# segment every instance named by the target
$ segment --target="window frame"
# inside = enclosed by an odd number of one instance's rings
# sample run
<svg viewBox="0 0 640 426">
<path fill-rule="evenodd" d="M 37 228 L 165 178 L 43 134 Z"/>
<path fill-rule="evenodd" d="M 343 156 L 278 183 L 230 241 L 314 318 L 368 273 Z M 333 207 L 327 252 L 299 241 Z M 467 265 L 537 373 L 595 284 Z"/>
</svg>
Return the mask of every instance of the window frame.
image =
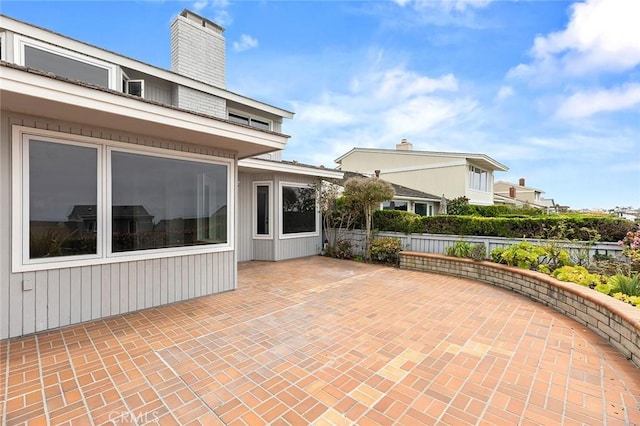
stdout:
<svg viewBox="0 0 640 426">
<path fill-rule="evenodd" d="M 268 240 L 273 239 L 273 228 L 274 216 L 273 207 L 274 203 L 273 190 L 273 181 L 254 181 L 252 184 L 252 234 L 254 239 L 266 239 Z M 268 234 L 258 234 L 257 225 L 257 206 L 258 208 L 257 189 L 260 186 L 268 186 L 268 198 L 269 202 L 267 211 L 269 216 L 268 227 Z"/>
<path fill-rule="evenodd" d="M 483 169 L 474 165 L 468 165 L 468 188 L 471 190 L 480 192 L 485 193 L 492 193 L 491 177 L 490 179 L 491 173 L 487 170 Z M 476 175 L 478 180 L 478 188 L 474 187 L 474 182 Z M 484 176 L 484 182 L 482 181 Z"/>
<path fill-rule="evenodd" d="M 117 83 L 118 79 L 117 66 L 113 64 L 79 53 L 56 46 L 18 34 L 14 34 L 14 57 L 16 65 L 25 66 L 25 47 L 28 46 L 53 54 L 100 68 L 106 69 L 108 73 L 108 88 L 112 90 L 118 90 Z"/>
<path fill-rule="evenodd" d="M 106 264 L 127 261 L 137 261 L 196 254 L 233 251 L 235 247 L 235 162 L 234 158 L 212 157 L 191 153 L 137 145 L 91 137 L 15 125 L 12 128 L 12 229 L 16 230 L 12 235 L 11 243 L 12 251 L 12 272 L 22 272 Z M 111 220 L 112 216 L 111 201 L 111 152 L 115 150 L 121 152 L 130 152 L 134 154 L 222 165 L 226 166 L 227 192 L 227 243 L 175 247 L 111 253 Z M 97 177 L 98 181 L 97 218 L 97 255 L 66 256 L 42 259 L 29 259 L 29 245 L 28 241 L 29 221 L 28 150 L 23 149 L 30 139 L 81 146 L 95 147 L 98 151 Z"/>
<path fill-rule="evenodd" d="M 268 119 L 260 116 L 256 116 L 248 113 L 232 109 L 227 109 L 227 118 L 228 120 L 238 124 L 242 124 L 244 123 L 238 123 L 231 120 L 230 117 L 231 115 L 235 115 L 239 117 L 245 118 L 248 120 L 248 124 L 244 124 L 251 127 L 256 129 L 261 130 L 273 131 L 273 120 Z M 268 124 L 269 129 L 265 129 L 257 126 L 251 125 L 254 120 Z"/>
<path fill-rule="evenodd" d="M 0 31 L 0 60 L 7 62 L 9 62 L 7 56 L 6 43 L 7 39 L 5 31 Z"/>
<path fill-rule="evenodd" d="M 125 82 L 125 89 L 124 93 L 144 99 L 145 97 L 145 83 L 144 79 L 126 79 Z M 141 93 L 139 96 L 131 93 L 130 90 L 130 84 L 133 83 L 140 83 L 141 88 L 140 93 Z"/>
<path fill-rule="evenodd" d="M 320 227 L 319 202 L 318 198 L 319 198 L 318 192 L 314 185 L 310 183 L 304 183 L 281 181 L 279 183 L 279 204 L 278 202 L 279 210 L 279 239 L 287 239 L 311 237 L 316 237 L 320 235 L 319 231 Z M 284 187 L 311 188 L 316 190 L 315 201 L 315 231 L 311 232 L 290 233 L 286 234 L 284 233 L 283 190 Z"/>
</svg>

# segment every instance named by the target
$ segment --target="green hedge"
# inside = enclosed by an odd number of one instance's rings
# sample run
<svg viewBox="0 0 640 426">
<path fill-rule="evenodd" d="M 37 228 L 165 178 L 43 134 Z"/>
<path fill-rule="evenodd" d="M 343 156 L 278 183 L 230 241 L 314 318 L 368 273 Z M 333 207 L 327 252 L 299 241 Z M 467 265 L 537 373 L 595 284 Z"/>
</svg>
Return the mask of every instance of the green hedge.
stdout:
<svg viewBox="0 0 640 426">
<path fill-rule="evenodd" d="M 574 239 L 588 241 L 592 239 L 592 231 L 598 232 L 601 242 L 617 242 L 623 239 L 626 233 L 637 228 L 634 223 L 624 219 L 603 216 L 581 215 L 549 215 L 533 217 L 491 217 L 469 216 L 435 216 L 423 217 L 410 212 L 387 210 L 383 210 L 374 212 L 374 228 L 380 231 L 387 231 L 409 233 L 422 233 L 456 235 L 492 236 L 510 238 L 546 238 L 553 237 L 553 229 L 562 226 L 566 226 L 566 233 L 570 239 Z"/>
</svg>

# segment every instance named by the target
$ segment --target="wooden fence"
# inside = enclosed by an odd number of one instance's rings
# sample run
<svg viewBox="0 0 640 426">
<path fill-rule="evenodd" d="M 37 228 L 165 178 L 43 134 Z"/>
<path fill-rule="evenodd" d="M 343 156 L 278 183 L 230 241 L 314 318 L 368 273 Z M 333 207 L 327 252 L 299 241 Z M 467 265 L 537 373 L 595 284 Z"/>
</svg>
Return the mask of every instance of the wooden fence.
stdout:
<svg viewBox="0 0 640 426">
<path fill-rule="evenodd" d="M 470 244 L 485 244 L 487 259 L 491 251 L 497 248 L 505 248 L 523 241 L 527 241 L 535 245 L 549 245 L 552 240 L 536 239 L 519 239 L 479 236 L 465 236 L 434 234 L 407 234 L 395 232 L 376 232 L 374 238 L 383 237 L 392 237 L 400 239 L 403 250 L 426 253 L 445 254 L 447 247 L 455 245 L 459 241 L 464 241 Z M 587 258 L 588 251 L 588 259 L 592 259 L 595 254 L 617 257 L 622 254 L 622 247 L 616 243 L 607 243 L 603 242 L 592 244 L 588 242 L 560 241 L 555 241 L 568 251 L 573 258 Z M 330 242 L 337 233 L 337 240 L 348 240 L 352 242 L 355 254 L 363 254 L 365 237 L 364 232 L 360 230 L 347 231 L 330 229 L 328 237 Z"/>
</svg>

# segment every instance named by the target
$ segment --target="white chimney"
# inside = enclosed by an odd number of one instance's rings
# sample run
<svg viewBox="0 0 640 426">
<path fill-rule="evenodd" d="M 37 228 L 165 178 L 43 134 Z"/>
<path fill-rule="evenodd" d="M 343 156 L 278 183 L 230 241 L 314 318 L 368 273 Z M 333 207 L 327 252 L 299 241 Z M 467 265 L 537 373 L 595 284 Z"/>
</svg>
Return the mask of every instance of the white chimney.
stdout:
<svg viewBox="0 0 640 426">
<path fill-rule="evenodd" d="M 224 28 L 205 18 L 185 9 L 176 18 L 171 25 L 171 70 L 179 74 L 222 88 L 226 88 L 225 68 L 226 42 L 223 36 Z"/>
<path fill-rule="evenodd" d="M 411 151 L 413 147 L 412 143 L 411 143 L 406 139 L 402 139 L 401 142 L 402 143 L 396 144 L 396 150 L 409 151 Z"/>
</svg>

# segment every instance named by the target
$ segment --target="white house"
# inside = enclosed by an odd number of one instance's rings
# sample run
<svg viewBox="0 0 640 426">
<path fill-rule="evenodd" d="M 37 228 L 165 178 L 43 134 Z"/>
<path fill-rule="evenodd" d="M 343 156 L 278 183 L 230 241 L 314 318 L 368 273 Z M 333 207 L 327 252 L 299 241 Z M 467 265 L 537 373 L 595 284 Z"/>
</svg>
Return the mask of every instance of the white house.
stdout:
<svg viewBox="0 0 640 426">
<path fill-rule="evenodd" d="M 393 149 L 354 148 L 335 160 L 341 170 L 370 174 L 378 173 L 381 179 L 430 194 L 443 195 L 448 199 L 464 196 L 469 199 L 470 204 L 493 205 L 493 185 L 495 172 L 508 170 L 508 168 L 485 154 L 423 151 L 413 150 L 413 145 L 405 139 Z"/>
<path fill-rule="evenodd" d="M 340 177 L 338 172 L 252 157 L 282 151 L 289 137 L 282 133 L 282 121 L 294 117 L 292 112 L 225 90 L 225 41 L 222 27 L 185 9 L 171 25 L 171 71 L 158 68 L 0 14 L 0 186 L 0 222 L 0 338 L 7 338 L 237 288 L 237 261 L 256 259 L 276 260 L 320 252 L 321 242 L 313 185 L 320 177 Z"/>
</svg>

